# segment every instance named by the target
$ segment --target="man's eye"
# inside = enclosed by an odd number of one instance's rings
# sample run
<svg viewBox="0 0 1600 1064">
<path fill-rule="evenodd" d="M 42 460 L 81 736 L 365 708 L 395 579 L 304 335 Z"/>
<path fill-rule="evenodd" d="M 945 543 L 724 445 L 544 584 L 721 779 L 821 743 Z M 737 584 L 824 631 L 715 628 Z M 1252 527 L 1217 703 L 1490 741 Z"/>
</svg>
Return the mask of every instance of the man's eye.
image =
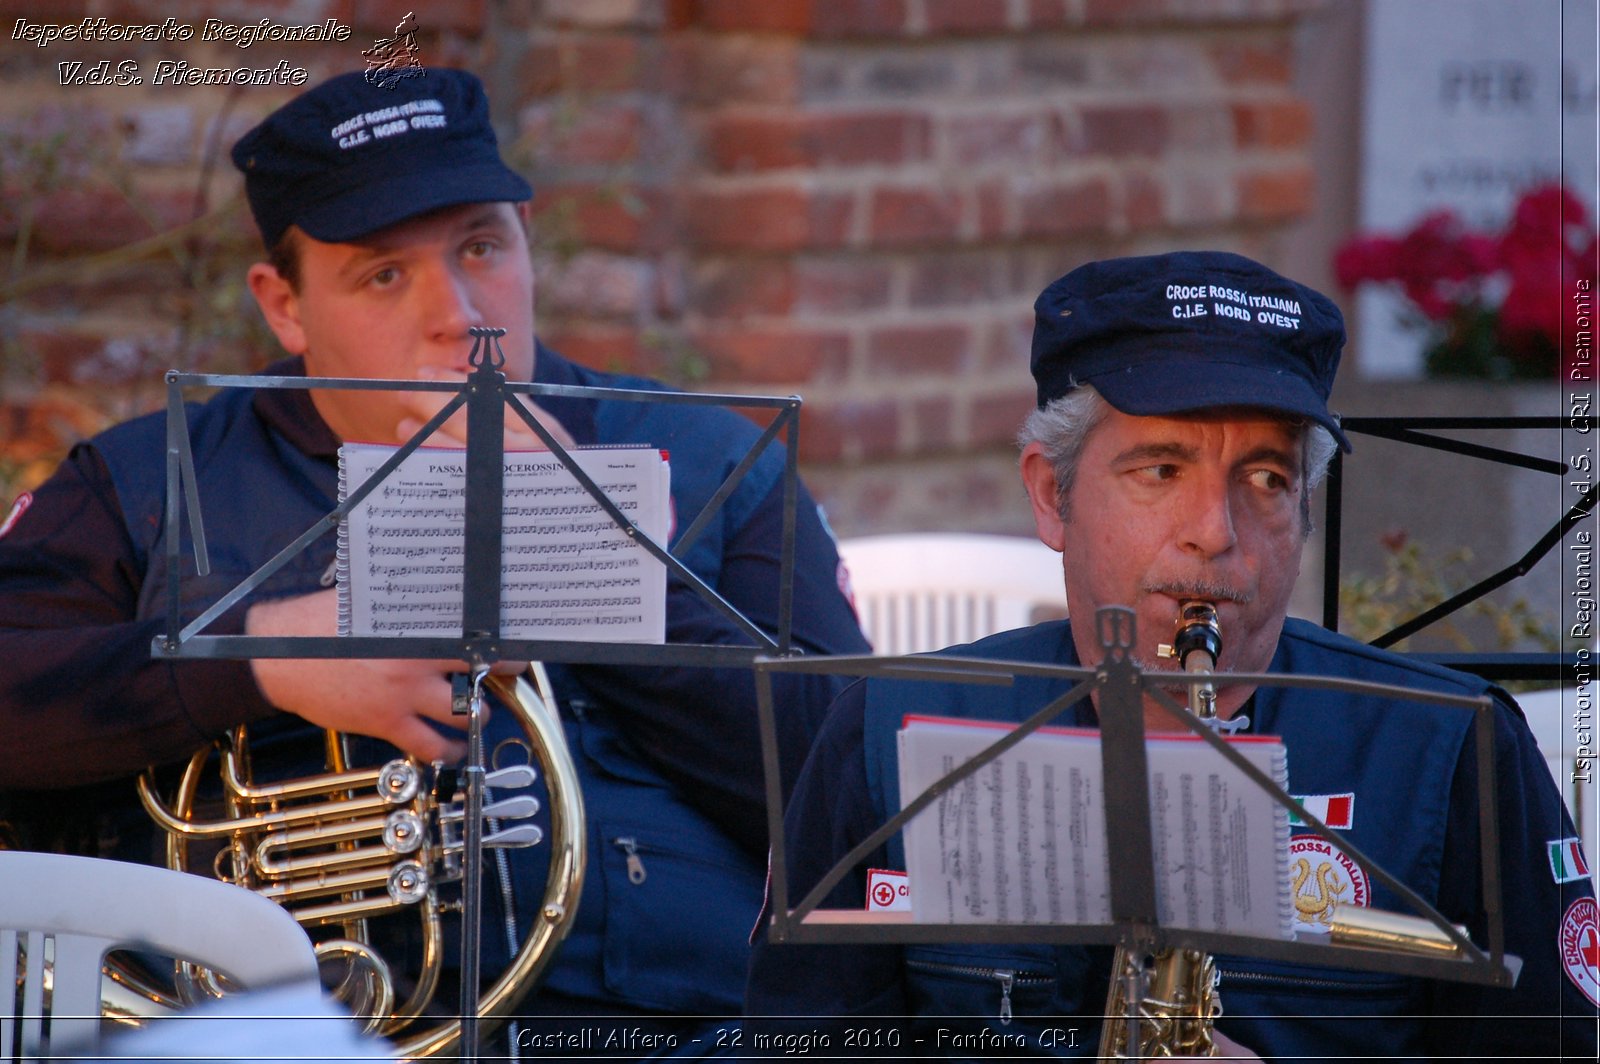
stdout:
<svg viewBox="0 0 1600 1064">
<path fill-rule="evenodd" d="M 1174 464 L 1159 464 L 1139 468 L 1132 471 L 1134 475 L 1141 480 L 1153 483 L 1170 480 L 1176 477 L 1179 472 L 1178 467 Z"/>
<path fill-rule="evenodd" d="M 381 288 L 390 286 L 399 280 L 400 272 L 396 267 L 383 267 L 372 274 L 369 278 L 369 285 Z"/>
<path fill-rule="evenodd" d="M 486 258 L 494 251 L 494 244 L 486 239 L 470 242 L 464 249 L 464 255 L 469 258 Z"/>
<path fill-rule="evenodd" d="M 1249 472 L 1245 479 L 1260 490 L 1278 492 L 1286 490 L 1290 484 L 1287 477 L 1277 471 L 1269 469 L 1257 469 Z"/>
</svg>

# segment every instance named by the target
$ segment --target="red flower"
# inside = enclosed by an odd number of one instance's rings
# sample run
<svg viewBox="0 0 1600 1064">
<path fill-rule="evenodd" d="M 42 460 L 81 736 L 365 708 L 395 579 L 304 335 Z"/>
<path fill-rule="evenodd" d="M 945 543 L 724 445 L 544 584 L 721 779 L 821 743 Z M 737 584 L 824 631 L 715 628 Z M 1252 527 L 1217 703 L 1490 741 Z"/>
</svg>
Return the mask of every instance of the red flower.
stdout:
<svg viewBox="0 0 1600 1064">
<path fill-rule="evenodd" d="M 1454 211 L 1442 210 L 1425 215 L 1399 242 L 1397 260 L 1397 277 L 1407 295 L 1429 320 L 1442 321 L 1450 317 L 1458 306 L 1471 300 L 1475 292 L 1472 283 L 1478 281 L 1492 266 L 1492 245 L 1482 237 L 1466 231 Z"/>
<path fill-rule="evenodd" d="M 1574 297 L 1580 279 L 1595 284 L 1597 239 L 1584 204 L 1559 183 L 1529 189 L 1518 201 L 1504 229 L 1496 235 L 1470 231 L 1450 209 L 1430 212 L 1399 237 L 1365 233 L 1346 242 L 1336 251 L 1334 266 L 1340 285 L 1350 290 L 1368 283 L 1396 285 L 1433 333 L 1428 365 L 1440 372 L 1505 374 L 1541 376 L 1553 371 L 1556 351 L 1571 345 L 1579 307 Z M 1490 300 L 1491 291 L 1505 292 L 1497 308 Z"/>
<path fill-rule="evenodd" d="M 1346 289 L 1353 289 L 1363 282 L 1385 282 L 1399 279 L 1395 262 L 1398 255 L 1399 242 L 1393 238 L 1382 236 L 1368 236 L 1350 239 L 1337 249 L 1334 261 L 1336 278 L 1340 286 Z"/>
</svg>

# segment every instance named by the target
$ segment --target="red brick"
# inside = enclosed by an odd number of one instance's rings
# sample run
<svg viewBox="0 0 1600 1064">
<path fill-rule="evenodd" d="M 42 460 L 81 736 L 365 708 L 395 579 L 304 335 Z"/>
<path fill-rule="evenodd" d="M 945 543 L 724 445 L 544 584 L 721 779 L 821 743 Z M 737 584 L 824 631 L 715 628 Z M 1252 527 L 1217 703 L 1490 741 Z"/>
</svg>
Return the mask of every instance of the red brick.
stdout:
<svg viewBox="0 0 1600 1064">
<path fill-rule="evenodd" d="M 186 3 L 176 3 L 171 0 L 127 0 L 71 5 L 78 10 L 63 14 L 61 0 L 7 0 L 0 4 L 0 16 L 16 14 L 38 21 L 76 21 L 87 15 L 107 17 L 108 21 L 122 23 L 147 22 L 158 23 L 170 16 L 178 21 L 196 23 L 196 34 L 205 18 L 214 17 L 236 22 L 252 22 L 265 17 L 274 21 L 298 24 L 320 23 L 329 17 L 349 26 L 354 21 L 357 0 L 312 0 L 308 4 L 295 0 L 251 0 L 229 4 L 192 0 Z M 389 29 L 407 11 L 416 9 L 400 3 L 399 14 L 389 19 Z M 380 3 L 375 14 L 384 14 Z M 370 8 L 373 0 L 364 0 Z"/>
<path fill-rule="evenodd" d="M 1025 418 L 1036 403 L 1036 393 L 1031 385 L 1021 385 L 1013 391 L 971 397 L 969 404 L 968 439 L 964 441 L 967 446 L 981 446 L 1012 441 Z"/>
<path fill-rule="evenodd" d="M 955 427 L 955 404 L 947 395 L 914 400 L 911 405 L 910 420 L 914 436 L 914 447 L 922 452 L 952 449 L 957 443 Z"/>
<path fill-rule="evenodd" d="M 638 108 L 630 105 L 598 102 L 575 108 L 563 102 L 538 104 L 524 112 L 521 123 L 523 135 L 532 139 L 536 158 L 539 162 L 571 165 L 604 164 L 628 161 L 638 154 L 644 122 Z"/>
<path fill-rule="evenodd" d="M 1028 0 L 1025 17 L 1028 26 L 1037 29 L 1056 29 L 1074 23 L 1074 6 L 1071 0 Z"/>
<path fill-rule="evenodd" d="M 33 248 L 41 253 L 104 250 L 135 242 L 193 219 L 195 212 L 193 189 L 143 190 L 136 192 L 137 208 L 124 193 L 106 188 L 65 188 L 47 195 L 39 202 L 33 222 Z M 7 211 L 0 211 L 0 235 L 10 238 L 16 235 L 16 219 Z"/>
<path fill-rule="evenodd" d="M 802 461 L 859 461 L 890 456 L 898 452 L 901 411 L 897 403 L 889 398 L 836 400 L 826 399 L 808 401 L 802 409 L 800 457 Z"/>
<path fill-rule="evenodd" d="M 665 0 L 663 15 L 663 27 L 669 34 L 690 29 L 696 23 L 696 10 L 697 0 Z"/>
<path fill-rule="evenodd" d="M 752 32 L 803 35 L 810 31 L 815 0 L 693 0 L 693 22 L 702 29 L 715 32 Z M 837 0 L 820 0 L 825 5 Z"/>
<path fill-rule="evenodd" d="M 1301 100 L 1287 99 L 1236 103 L 1230 108 L 1235 134 L 1235 144 L 1240 148 L 1288 148 L 1301 147 L 1309 143 L 1312 129 L 1312 114 L 1309 106 Z"/>
<path fill-rule="evenodd" d="M 713 36 L 696 36 L 684 42 L 673 55 L 671 66 L 676 75 L 671 88 L 683 103 L 717 107 L 732 103 L 753 104 L 790 104 L 800 99 L 800 51 L 796 40 L 775 37 Z"/>
<path fill-rule="evenodd" d="M 563 90 L 582 93 L 599 93 L 629 90 L 647 91 L 659 88 L 662 75 L 657 54 L 634 36 L 617 34 L 586 34 L 564 32 L 530 41 L 524 62 L 518 65 L 524 97 L 544 95 Z"/>
<path fill-rule="evenodd" d="M 1310 212 L 1314 202 L 1315 176 L 1308 164 L 1274 170 L 1247 171 L 1238 175 L 1236 180 L 1238 213 L 1241 220 L 1251 222 L 1281 222 L 1301 217 Z"/>
<path fill-rule="evenodd" d="M 360 47 L 369 47 L 374 40 L 392 35 L 395 28 L 408 13 L 415 13 L 421 36 L 445 30 L 476 35 L 482 33 L 485 27 L 485 0 L 454 0 L 447 4 L 420 5 L 413 0 L 355 0 L 351 19 L 354 31 L 348 44 L 353 45 L 360 41 Z M 373 35 L 372 40 L 361 40 L 363 33 L 370 31 Z M 240 21 L 250 21 L 241 15 Z"/>
<path fill-rule="evenodd" d="M 1152 172 L 1139 170 L 1120 173 L 1116 191 L 1120 201 L 1120 217 L 1127 228 L 1135 231 L 1157 229 L 1167 222 L 1164 193 L 1160 182 Z"/>
<path fill-rule="evenodd" d="M 870 198 L 870 239 L 877 245 L 923 244 L 951 241 L 958 235 L 962 216 L 962 197 L 958 192 L 921 188 L 889 188 L 874 189 Z"/>
<path fill-rule="evenodd" d="M 589 29 L 612 29 L 653 30 L 661 28 L 665 17 L 665 7 L 662 0 L 543 0 L 540 15 L 549 24 L 574 26 Z"/>
<path fill-rule="evenodd" d="M 1293 78 L 1293 49 L 1285 35 L 1275 34 L 1270 37 L 1232 38 L 1214 43 L 1210 49 L 1214 66 L 1224 82 L 1232 85 L 1261 84 L 1288 86 Z"/>
<path fill-rule="evenodd" d="M 908 0 L 851 0 L 845 3 L 834 0 L 817 0 L 813 12 L 811 31 L 815 37 L 852 38 L 892 35 L 904 32 L 908 19 Z"/>
<path fill-rule="evenodd" d="M 798 455 L 801 463 L 834 463 L 843 459 L 843 440 L 830 433 L 828 421 L 808 404 L 800 410 Z M 760 410 L 740 410 L 742 414 L 764 429 L 776 418 L 776 411 Z"/>
<path fill-rule="evenodd" d="M 973 210 L 976 226 L 975 236 L 980 240 L 994 240 L 1010 235 L 1012 231 L 1007 209 L 1010 198 L 1009 188 L 1004 181 L 992 181 L 981 184 L 972 190 L 974 202 Z"/>
<path fill-rule="evenodd" d="M 869 375 L 877 377 L 899 378 L 904 377 L 925 378 L 936 375 L 947 376 L 957 374 L 968 359 L 972 341 L 970 329 L 963 325 L 927 325 L 885 328 L 874 332 L 869 339 L 867 367 Z"/>
<path fill-rule="evenodd" d="M 544 185 L 536 188 L 533 208 L 538 244 L 543 247 L 597 248 L 628 251 L 659 250 L 671 243 L 664 197 L 658 190 L 618 185 Z"/>
<path fill-rule="evenodd" d="M 992 165 L 1009 163 L 1030 164 L 1038 162 L 1046 141 L 1046 121 L 1038 114 L 986 114 L 962 115 L 949 119 L 943 126 L 951 163 L 958 165 Z"/>
<path fill-rule="evenodd" d="M 693 339 L 708 361 L 712 379 L 759 385 L 824 382 L 843 379 L 849 362 L 850 337 L 846 333 L 834 330 L 814 330 L 781 325 L 769 327 L 710 329 L 698 331 Z"/>
<path fill-rule="evenodd" d="M 893 274 L 891 267 L 881 260 L 851 256 L 847 258 L 802 258 L 794 261 L 796 312 L 822 314 L 880 309 L 890 304 Z"/>
<path fill-rule="evenodd" d="M 816 192 L 790 186 L 783 187 L 740 190 L 701 190 L 691 193 L 687 214 L 687 236 L 696 247 L 709 248 L 779 251 L 840 246 L 845 242 L 854 203 L 848 194 Z"/>
<path fill-rule="evenodd" d="M 796 307 L 796 267 L 790 258 L 756 259 L 740 258 L 702 259 L 693 265 L 690 280 L 689 302 L 695 311 L 707 317 L 735 319 L 746 316 L 775 316 L 788 314 Z"/>
<path fill-rule="evenodd" d="M 1007 0 L 924 0 L 926 25 L 929 33 L 937 35 L 950 34 L 995 33 L 1009 28 L 1009 5 Z"/>
<path fill-rule="evenodd" d="M 105 346 L 105 338 L 100 335 L 65 329 L 27 328 L 21 332 L 18 345 L 37 361 L 43 381 L 50 384 L 71 383 L 82 379 L 80 375 L 84 367 L 96 365 Z"/>
<path fill-rule="evenodd" d="M 538 331 L 541 340 L 563 356 L 586 366 L 608 372 L 657 373 L 658 369 L 642 350 L 638 329 L 619 326 L 599 326 L 587 323 L 548 323 L 541 318 Z"/>
<path fill-rule="evenodd" d="M 910 269 L 908 300 L 912 308 L 941 307 L 992 302 L 1012 297 L 1017 267 L 1013 258 L 1002 251 L 990 248 L 939 254 L 924 254 L 916 257 Z"/>
<path fill-rule="evenodd" d="M 1163 108 L 1149 105 L 1129 106 L 1085 107 L 1078 114 L 1077 135 L 1069 140 L 1071 155 L 1144 156 L 1158 155 L 1169 143 L 1169 116 Z"/>
<path fill-rule="evenodd" d="M 1231 174 L 1210 168 L 1197 168 L 1174 171 L 1168 174 L 1164 183 L 1163 200 L 1163 219 L 1166 224 L 1178 227 L 1196 227 L 1210 225 L 1226 225 L 1236 220 L 1236 183 Z"/>
<path fill-rule="evenodd" d="M 1015 318 L 992 323 L 985 332 L 978 365 L 983 374 L 996 373 L 999 380 L 1015 379 L 1026 380 L 1028 375 L 1034 317 L 1031 313 L 1017 314 Z M 1042 279 L 1039 288 L 1045 285 Z"/>
<path fill-rule="evenodd" d="M 924 506 L 930 504 L 941 518 L 948 514 L 968 514 L 983 529 L 1003 534 L 1031 536 L 1034 530 L 1024 508 L 1019 512 L 1018 502 L 1022 497 L 1014 462 L 997 463 L 980 461 L 971 463 L 961 462 L 939 477 Z M 1035 608 L 1032 620 L 1059 619 L 1065 616 L 1064 599 L 1058 608 Z M 1058 576 L 1051 584 L 1058 594 L 1063 590 Z"/>
<path fill-rule="evenodd" d="M 1032 238 L 1077 236 L 1108 230 L 1111 218 L 1110 195 L 1104 179 L 1096 179 L 1027 190 L 1017 195 L 1018 232 Z"/>
<path fill-rule="evenodd" d="M 0 408 L 6 416 L 0 422 L 5 428 L 4 452 L 10 461 L 20 464 L 40 463 L 43 468 L 30 478 L 29 488 L 37 484 L 71 444 L 94 435 L 108 426 L 113 419 L 98 405 L 107 397 L 90 395 L 81 398 L 69 389 L 54 388 L 19 403 L 6 402 Z"/>
<path fill-rule="evenodd" d="M 927 159 L 929 148 L 929 122 L 925 116 L 903 112 L 812 115 L 784 112 L 761 115 L 739 114 L 714 117 L 707 130 L 707 148 L 713 166 L 721 170 L 762 170 L 791 167 L 850 166 L 870 164 L 897 164 Z"/>
<path fill-rule="evenodd" d="M 584 250 L 570 256 L 563 256 L 543 270 L 537 294 L 539 308 L 556 315 L 598 319 L 638 320 L 654 310 L 657 294 L 653 270 L 640 260 L 627 256 Z"/>
<path fill-rule="evenodd" d="M 1185 25 L 1229 24 L 1277 21 L 1315 10 L 1324 0 L 1258 0 L 1244 4 L 1195 3 L 1190 0 L 1085 0 L 1081 18 L 1082 24 L 1093 27 L 1121 27 L 1164 24 Z"/>
</svg>

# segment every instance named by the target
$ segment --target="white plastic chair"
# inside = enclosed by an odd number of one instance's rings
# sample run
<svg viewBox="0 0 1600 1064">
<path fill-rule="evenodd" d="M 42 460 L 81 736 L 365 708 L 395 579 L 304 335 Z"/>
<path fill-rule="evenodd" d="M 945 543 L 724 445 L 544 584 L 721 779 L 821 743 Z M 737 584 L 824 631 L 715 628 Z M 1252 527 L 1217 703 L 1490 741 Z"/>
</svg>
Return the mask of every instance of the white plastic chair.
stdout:
<svg viewBox="0 0 1600 1064">
<path fill-rule="evenodd" d="M 150 1021 L 141 1029 L 108 1037 L 100 1051 L 105 1061 L 121 1064 L 280 1064 L 349 1064 L 356 1061 L 396 1061 L 392 1045 L 377 1036 L 362 1034 L 356 1021 L 318 986 L 301 983 L 272 989 L 235 993 L 184 1012 Z"/>
<path fill-rule="evenodd" d="M 283 908 L 248 891 L 199 876 L 126 862 L 18 851 L 0 851 L 0 1061 L 32 1061 L 95 1048 L 98 1040 L 101 1006 L 101 966 L 108 951 L 134 949 L 200 963 L 250 988 L 295 984 L 319 987 L 317 960 L 309 937 Z"/>
<path fill-rule="evenodd" d="M 1066 614 L 1061 555 L 1035 539 L 997 535 L 928 533 L 880 535 L 843 540 L 838 549 L 849 571 L 856 609 L 863 629 L 878 655 L 896 655 L 933 650 Z"/>
<path fill-rule="evenodd" d="M 1567 688 L 1537 691 L 1516 696 L 1554 779 L 1578 828 L 1592 877 L 1600 887 L 1600 871 L 1595 865 L 1600 848 L 1600 794 L 1592 779 L 1593 762 L 1584 774 L 1592 778 L 1585 780 L 1578 774 L 1577 743 L 1572 731 L 1573 713 L 1578 704 L 1580 689 Z M 1596 688 L 1592 684 L 1582 690 L 1592 712 Z"/>
</svg>

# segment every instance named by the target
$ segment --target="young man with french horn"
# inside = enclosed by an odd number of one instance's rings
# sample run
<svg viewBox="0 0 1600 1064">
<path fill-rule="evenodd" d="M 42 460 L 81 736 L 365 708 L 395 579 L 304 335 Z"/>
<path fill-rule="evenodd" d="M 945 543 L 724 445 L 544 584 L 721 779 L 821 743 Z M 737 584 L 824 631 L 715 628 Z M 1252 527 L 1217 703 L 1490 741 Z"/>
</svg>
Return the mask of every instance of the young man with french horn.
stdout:
<svg viewBox="0 0 1600 1064">
<path fill-rule="evenodd" d="M 428 762 L 460 757 L 448 676 L 460 661 L 151 660 L 151 639 L 165 629 L 165 427 L 160 412 L 119 426 L 75 448 L 54 476 L 15 505 L 0 534 L 0 813 L 21 846 L 163 863 L 162 844 L 135 793 L 134 776 L 152 765 L 159 788 L 200 748 L 240 723 L 252 727 L 255 763 L 322 764 L 325 728 Z M 579 367 L 536 342 L 527 183 L 501 161 L 481 84 L 465 71 L 432 68 L 382 86 L 348 73 L 303 93 L 246 133 L 232 152 L 269 257 L 249 270 L 249 289 L 289 358 L 265 372 L 287 376 L 463 381 L 475 326 L 502 327 L 507 379 L 576 386 L 660 389 L 660 384 Z M 518 1045 L 547 1055 L 591 1051 L 598 1031 L 625 1030 L 632 1050 L 716 1048 L 705 1018 L 739 1013 L 750 930 L 762 900 L 766 837 L 753 679 L 745 668 L 550 665 L 548 671 L 587 813 L 588 868 L 574 926 L 519 1012 Z M 202 580 L 185 573 L 185 623 L 336 506 L 339 442 L 404 443 L 448 397 L 424 392 L 231 388 L 190 409 L 190 430 L 214 573 Z M 674 512 L 687 523 L 738 465 L 760 430 L 727 409 L 555 395 L 539 403 L 538 418 L 564 445 L 647 444 L 670 452 Z M 783 514 L 782 457 L 769 449 L 725 502 L 682 561 L 755 624 L 776 631 Z M 335 633 L 334 536 L 325 536 L 216 622 L 210 634 L 329 635 Z M 834 544 L 803 486 L 799 495 L 792 635 L 805 653 L 862 653 L 866 645 L 840 587 Z M 500 851 L 484 875 L 483 972 L 491 977 L 514 950 L 507 931 L 539 920 L 549 846 Z M 749 645 L 746 634 L 677 577 L 668 578 L 667 642 Z M 789 686 L 779 723 L 796 768 L 836 687 L 825 679 Z M 525 424 L 506 417 L 507 449 L 542 446 Z M 487 721 L 491 748 L 512 717 L 497 707 Z M 404 941 L 389 965 L 400 970 L 417 943 Z M 451 420 L 439 431 L 463 439 L 464 426 Z"/>
<path fill-rule="evenodd" d="M 1087 263 L 1054 282 L 1038 297 L 1032 356 L 1039 405 L 1022 428 L 1021 474 L 1041 540 L 1061 553 L 1069 620 L 1040 624 L 949 650 L 957 656 L 1094 668 L 1102 664 L 1096 610 L 1125 606 L 1137 619 L 1132 657 L 1144 670 L 1179 667 L 1157 652 L 1188 616 L 1210 618 L 1217 671 L 1333 676 L 1441 693 L 1493 697 L 1506 950 L 1523 961 L 1514 990 L 1223 955 L 1215 958 L 1223 1009 L 1209 1040 L 1224 1055 L 1286 1059 L 1467 1059 L 1510 1054 L 1528 1059 L 1594 1059 L 1596 1031 L 1595 896 L 1581 858 L 1557 860 L 1551 847 L 1578 839 L 1522 715 L 1507 694 L 1477 678 L 1390 655 L 1286 615 L 1310 521 L 1310 497 L 1336 447 L 1350 447 L 1327 403 L 1345 337 L 1341 314 L 1327 298 L 1237 254 L 1186 252 Z M 1287 749 L 1288 792 L 1319 808 L 1333 832 L 1373 859 L 1483 944 L 1476 763 L 1471 712 L 1395 698 L 1315 689 L 1217 684 L 1214 713 L 1241 734 L 1280 736 Z M 859 1033 L 880 1017 L 913 1016 L 894 1044 L 979 1059 L 1009 1045 L 1020 1055 L 1094 1056 L 1113 962 L 1110 947 L 1030 945 L 799 945 L 758 941 L 746 1000 L 750 1016 L 793 1017 L 796 1030 L 834 1016 Z M 850 686 L 835 705 L 796 786 L 786 825 L 790 902 L 801 899 L 839 859 L 898 811 L 896 735 L 906 714 L 1019 722 L 1071 689 L 1071 681 L 1020 676 L 1010 687 L 874 677 Z M 1350 903 L 1409 912 L 1398 898 L 1317 837 L 1300 835 L 1289 845 Z M 905 869 L 899 837 L 864 860 L 822 903 L 827 908 L 862 909 L 869 869 Z M 1096 729 L 1100 691 L 1065 708 L 1054 724 Z M 1146 693 L 1143 722 L 1150 732 L 1177 727 Z M 1199 1040 L 1165 1050 L 1180 1056 L 1206 1048 Z M 1327 933 L 1304 913 L 1297 932 Z M 1172 686 L 1175 701 L 1189 701 L 1188 687 Z"/>
</svg>

